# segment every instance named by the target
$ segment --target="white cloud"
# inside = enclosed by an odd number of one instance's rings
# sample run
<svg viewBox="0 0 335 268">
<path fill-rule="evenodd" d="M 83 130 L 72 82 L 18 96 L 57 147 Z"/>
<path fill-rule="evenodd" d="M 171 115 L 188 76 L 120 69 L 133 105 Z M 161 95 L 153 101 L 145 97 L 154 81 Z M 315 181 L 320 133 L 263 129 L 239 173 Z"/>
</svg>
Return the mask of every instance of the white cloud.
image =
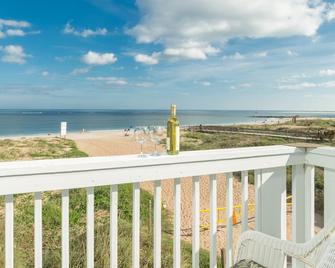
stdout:
<svg viewBox="0 0 335 268">
<path fill-rule="evenodd" d="M 292 50 L 287 50 L 287 55 L 292 56 L 298 56 L 298 53 Z"/>
<path fill-rule="evenodd" d="M 177 48 L 166 48 L 163 53 L 167 56 L 184 58 L 186 59 L 190 59 L 205 60 L 210 55 L 214 55 L 218 53 L 219 51 L 220 50 L 211 46 L 204 47 L 200 46 L 199 47 L 195 44 L 194 43 L 192 48 L 192 44 L 188 45 L 185 45 L 185 47 Z"/>
<path fill-rule="evenodd" d="M 87 64 L 92 65 L 104 65 L 116 63 L 117 59 L 113 53 L 98 53 L 93 51 L 89 51 L 89 52 L 82 56 L 82 61 Z"/>
<path fill-rule="evenodd" d="M 7 36 L 25 36 L 26 34 L 23 30 L 19 29 L 8 29 L 6 32 Z"/>
<path fill-rule="evenodd" d="M 68 34 L 72 34 L 76 36 L 84 37 L 85 38 L 93 36 L 103 36 L 107 35 L 108 31 L 106 28 L 98 28 L 94 30 L 91 29 L 77 30 L 69 23 L 71 22 L 67 22 L 63 30 L 63 33 Z"/>
<path fill-rule="evenodd" d="M 124 79 L 123 78 L 111 77 L 103 76 L 105 77 L 98 76 L 100 77 L 87 77 L 86 79 L 90 81 L 101 81 L 107 83 L 105 84 L 114 85 L 126 85 L 129 83 Z"/>
<path fill-rule="evenodd" d="M 205 59 L 230 39 L 244 37 L 254 38 L 273 37 L 286 37 L 299 35 L 313 37 L 324 22 L 335 18 L 334 5 L 321 0 L 268 0 L 250 1 L 246 4 L 246 0 L 213 0 L 209 1 L 203 0 L 168 0 L 141 0 L 137 2 L 141 13 L 141 19 L 135 27 L 128 29 L 127 33 L 135 37 L 138 43 L 159 43 L 164 46 L 165 54 L 175 56 L 194 59 Z"/>
<path fill-rule="evenodd" d="M 231 59 L 238 60 L 242 60 L 246 57 L 238 52 L 234 52 L 236 53 L 231 55 L 225 56 L 223 56 L 223 59 Z"/>
<path fill-rule="evenodd" d="M 281 90 L 303 90 L 308 89 L 321 88 L 319 89 L 325 88 L 329 89 L 330 88 L 334 89 L 335 87 L 335 81 L 328 81 L 326 82 L 315 83 L 313 82 L 304 82 L 296 84 L 292 84 L 280 85 L 279 88 Z"/>
<path fill-rule="evenodd" d="M 10 63 L 23 64 L 26 62 L 26 58 L 27 56 L 24 51 L 24 50 L 21 46 L 17 45 L 9 45 L 7 46 L 6 46 L 1 49 L 3 53 L 1 60 L 4 62 Z"/>
<path fill-rule="evenodd" d="M 335 69 L 322 69 L 324 70 L 320 70 L 320 75 L 323 76 L 335 76 Z"/>
<path fill-rule="evenodd" d="M 8 27 L 19 28 L 24 28 L 31 27 L 31 24 L 29 22 L 25 21 L 12 20 L 2 19 L 0 17 L 0 28 L 4 27 L 4 26 Z"/>
<path fill-rule="evenodd" d="M 1 30 L 0 33 L 0 39 L 7 37 L 6 36 Z"/>
<path fill-rule="evenodd" d="M 150 82 L 138 82 L 140 83 L 136 83 L 135 86 L 139 87 L 148 88 L 154 86 L 154 83 Z"/>
<path fill-rule="evenodd" d="M 40 74 L 45 77 L 49 76 L 49 72 L 48 71 L 44 71 Z"/>
<path fill-rule="evenodd" d="M 155 51 L 152 55 L 140 54 L 135 55 L 134 58 L 135 61 L 138 62 L 149 65 L 154 65 L 159 63 L 158 56 L 161 54 L 159 53 L 155 53 Z"/>
<path fill-rule="evenodd" d="M 204 80 L 202 81 L 194 81 L 195 84 L 199 84 L 206 87 L 211 86 L 211 82 L 209 81 Z"/>
<path fill-rule="evenodd" d="M 238 89 L 243 89 L 252 87 L 252 84 L 250 83 L 241 83 L 243 84 L 233 85 L 229 88 L 233 90 Z"/>
<path fill-rule="evenodd" d="M 87 73 L 91 70 L 90 69 L 89 67 L 85 67 L 83 68 L 77 68 L 73 69 L 73 72 L 72 70 L 71 75 L 78 75 Z"/>
<path fill-rule="evenodd" d="M 267 57 L 268 55 L 268 51 L 262 51 L 264 52 L 259 52 L 254 54 L 255 57 Z"/>
</svg>

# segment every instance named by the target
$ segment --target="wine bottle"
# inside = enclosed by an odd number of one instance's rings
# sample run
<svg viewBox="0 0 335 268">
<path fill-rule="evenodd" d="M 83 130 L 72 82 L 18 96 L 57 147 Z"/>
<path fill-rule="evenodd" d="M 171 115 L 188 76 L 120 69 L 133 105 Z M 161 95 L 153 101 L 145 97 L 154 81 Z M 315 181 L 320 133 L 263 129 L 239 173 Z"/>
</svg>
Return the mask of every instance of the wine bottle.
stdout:
<svg viewBox="0 0 335 268">
<path fill-rule="evenodd" d="M 167 153 L 171 155 L 175 155 L 179 153 L 180 141 L 180 134 L 179 121 L 177 120 L 176 113 L 176 105 L 172 104 L 171 107 L 170 116 L 167 123 L 167 137 L 166 141 Z"/>
</svg>

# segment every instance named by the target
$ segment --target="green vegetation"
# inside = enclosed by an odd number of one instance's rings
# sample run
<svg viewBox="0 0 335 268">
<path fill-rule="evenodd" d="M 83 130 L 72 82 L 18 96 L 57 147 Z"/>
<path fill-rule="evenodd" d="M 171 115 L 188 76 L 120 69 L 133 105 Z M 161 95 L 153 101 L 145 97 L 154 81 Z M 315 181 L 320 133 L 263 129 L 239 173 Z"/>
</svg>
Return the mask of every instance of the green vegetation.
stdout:
<svg viewBox="0 0 335 268">
<path fill-rule="evenodd" d="M 70 140 L 51 138 L 46 139 L 36 138 L 32 139 L 8 140 L 0 141 L 0 161 L 24 159 L 33 159 L 75 157 L 87 156 L 86 154 L 78 150 L 74 142 Z M 15 195 L 15 267 L 34 267 L 34 246 L 33 242 L 34 236 L 33 232 L 34 220 L 34 201 L 33 194 Z M 43 200 L 43 267 L 60 267 L 61 257 L 61 192 L 55 191 L 53 192 L 44 192 L 42 196 Z M 86 267 L 86 191 L 82 189 L 70 190 L 70 249 L 71 267 Z M 109 187 L 95 187 L 95 267 L 109 267 L 109 214 L 110 206 Z M 131 267 L 132 204 L 132 184 L 119 185 L 119 239 L 118 243 L 119 257 L 119 267 Z M 141 267 L 153 267 L 153 243 L 152 216 L 151 218 L 153 199 L 152 195 L 142 189 L 141 199 Z M 172 267 L 173 259 L 173 230 L 170 216 L 167 210 L 163 209 L 162 214 L 162 267 Z M 4 204 L 2 196 L 0 204 L 0 267 L 4 267 Z M 190 243 L 182 242 L 182 267 L 191 267 L 192 252 Z M 200 254 L 201 268 L 209 265 L 209 253 L 203 249 Z"/>
<path fill-rule="evenodd" d="M 189 131 L 183 131 L 181 138 L 181 150 L 185 151 L 198 150 L 229 148 L 243 147 L 258 146 L 277 145 L 295 143 L 300 143 L 300 140 L 289 138 L 282 138 L 265 136 L 261 136 L 242 134 L 217 133 L 213 132 L 209 133 Z M 323 173 L 323 168 L 317 166 L 315 176 L 315 209 L 319 214 L 323 214 L 324 199 L 323 194 L 324 190 Z M 289 195 L 291 192 L 291 167 L 288 167 L 287 172 L 287 189 Z M 335 146 L 335 142 L 320 142 L 320 144 Z M 249 176 L 249 182 L 253 183 L 254 174 L 250 171 Z M 324 119 L 319 121 L 323 124 L 327 124 Z M 239 177 L 239 173 L 234 174 Z M 315 122 L 314 125 L 319 123 Z"/>
</svg>

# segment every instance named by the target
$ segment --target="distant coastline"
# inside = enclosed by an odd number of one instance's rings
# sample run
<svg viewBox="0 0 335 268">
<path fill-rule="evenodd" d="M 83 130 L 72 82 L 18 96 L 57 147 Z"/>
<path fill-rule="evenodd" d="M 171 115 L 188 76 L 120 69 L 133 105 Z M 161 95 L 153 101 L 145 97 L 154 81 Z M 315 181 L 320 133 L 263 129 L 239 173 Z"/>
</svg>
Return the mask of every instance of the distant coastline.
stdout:
<svg viewBox="0 0 335 268">
<path fill-rule="evenodd" d="M 28 110 L 0 109 L 0 138 L 9 137 L 36 136 L 58 135 L 59 132 L 60 122 L 64 121 L 68 122 L 68 133 L 79 133 L 84 129 L 89 132 L 96 131 L 118 131 L 127 128 L 134 128 L 140 126 L 165 126 L 168 115 L 168 110 L 40 110 Z M 322 112 L 318 111 L 314 112 L 302 111 L 270 111 L 264 110 L 260 111 L 252 110 L 177 110 L 178 118 L 182 126 L 211 125 L 225 126 L 229 125 L 246 124 L 267 124 L 276 122 L 280 119 L 287 119 L 297 115 L 301 117 L 326 118 L 335 118 L 335 112 Z"/>
</svg>

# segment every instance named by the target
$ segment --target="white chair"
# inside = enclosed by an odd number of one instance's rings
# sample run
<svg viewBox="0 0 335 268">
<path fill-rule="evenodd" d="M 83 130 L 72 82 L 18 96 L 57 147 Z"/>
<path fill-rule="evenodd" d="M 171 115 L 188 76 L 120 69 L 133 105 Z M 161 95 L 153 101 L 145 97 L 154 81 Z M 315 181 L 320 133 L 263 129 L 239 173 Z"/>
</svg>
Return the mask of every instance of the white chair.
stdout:
<svg viewBox="0 0 335 268">
<path fill-rule="evenodd" d="M 306 267 L 327 268 L 335 268 L 335 217 L 311 240 L 305 243 L 295 243 L 288 241 L 281 240 L 257 231 L 248 231 L 243 233 L 240 238 L 237 247 L 235 263 L 237 263 L 242 260 L 251 260 L 263 266 L 271 268 L 282 268 L 285 262 L 287 256 L 291 256 L 292 258 L 298 260 L 306 265 Z"/>
</svg>

